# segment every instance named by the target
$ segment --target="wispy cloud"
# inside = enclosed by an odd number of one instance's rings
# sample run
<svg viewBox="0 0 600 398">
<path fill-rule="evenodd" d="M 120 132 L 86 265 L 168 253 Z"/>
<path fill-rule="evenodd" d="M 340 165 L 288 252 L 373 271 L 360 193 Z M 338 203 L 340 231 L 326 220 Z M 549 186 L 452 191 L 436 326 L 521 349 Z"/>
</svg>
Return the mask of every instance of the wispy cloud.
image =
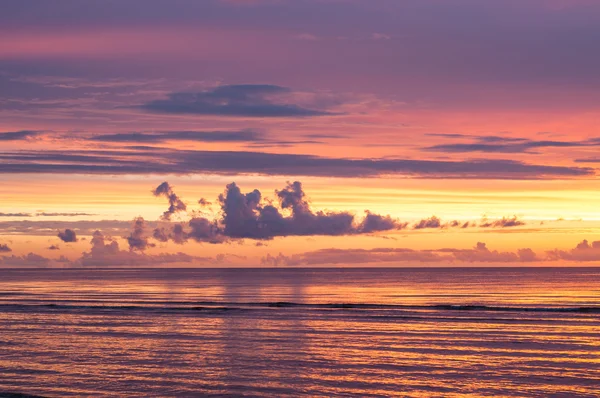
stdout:
<svg viewBox="0 0 600 398">
<path fill-rule="evenodd" d="M 40 131 L 20 130 L 22 131 L 8 132 L 0 132 L 0 141 L 17 141 L 28 140 L 34 138 L 43 133 Z"/>
<path fill-rule="evenodd" d="M 140 147 L 127 150 L 89 150 L 75 154 L 65 151 L 17 151 L 0 153 L 0 174 L 30 173 L 89 174 L 117 175 L 122 174 L 185 174 L 200 173 L 230 175 L 256 174 L 269 175 L 338 177 L 368 177 L 386 175 L 400 175 L 415 178 L 540 179 L 586 177 L 595 176 L 595 170 L 591 168 L 532 164 L 513 160 L 479 159 L 459 161 L 378 158 L 370 159 L 333 158 L 301 154 L 284 154 L 253 152 L 185 150 Z"/>
<path fill-rule="evenodd" d="M 582 141 L 531 140 L 523 138 L 518 138 L 495 136 L 475 136 L 456 134 L 428 134 L 432 136 L 443 137 L 454 139 L 463 139 L 465 138 L 474 139 L 472 142 L 464 143 L 440 144 L 422 148 L 422 150 L 433 152 L 456 153 L 480 152 L 491 153 L 536 153 L 536 149 L 551 148 L 595 147 L 600 146 L 600 139 L 596 138 Z"/>
<path fill-rule="evenodd" d="M 333 115 L 329 111 L 305 108 L 299 105 L 287 102 L 285 96 L 293 93 L 290 89 L 280 86 L 264 84 L 246 84 L 244 85 L 226 85 L 202 92 L 194 93 L 187 93 L 183 92 L 170 94 L 167 99 L 154 100 L 141 105 L 141 109 L 151 112 L 173 114 L 217 115 L 222 116 L 255 117 L 299 117 Z"/>
<path fill-rule="evenodd" d="M 394 263 L 398 264 L 415 263 L 497 263 L 535 262 L 542 261 L 530 248 L 521 249 L 516 252 L 502 252 L 495 250 L 490 250 L 485 243 L 479 242 L 471 249 L 459 249 L 449 248 L 422 250 L 416 250 L 408 248 L 345 249 L 325 249 L 287 256 L 281 253 L 275 256 L 269 254 L 262 258 L 261 264 L 268 266 L 286 266 L 345 265 L 384 263 Z"/>
<path fill-rule="evenodd" d="M 216 143 L 239 142 L 261 142 L 266 141 L 263 135 L 257 132 L 249 130 L 241 131 L 172 131 L 153 133 L 142 133 L 138 132 L 126 133 L 107 134 L 97 135 L 90 137 L 91 141 L 110 143 L 158 143 L 182 141 L 195 142 L 212 142 Z"/>
</svg>

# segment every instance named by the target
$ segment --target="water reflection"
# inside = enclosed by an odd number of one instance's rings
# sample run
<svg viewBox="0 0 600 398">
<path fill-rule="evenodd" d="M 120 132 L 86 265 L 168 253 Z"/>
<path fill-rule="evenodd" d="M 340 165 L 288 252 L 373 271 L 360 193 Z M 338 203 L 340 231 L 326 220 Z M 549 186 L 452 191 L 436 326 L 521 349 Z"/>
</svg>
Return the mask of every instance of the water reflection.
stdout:
<svg viewBox="0 0 600 398">
<path fill-rule="evenodd" d="M 196 396 L 200 394 L 248 394 L 254 396 L 332 396 L 348 394 L 359 396 L 596 396 L 600 394 L 600 280 L 596 269 L 558 271 L 474 270 L 419 271 L 385 270 L 372 273 L 367 270 L 222 270 L 166 271 L 146 270 L 90 270 L 89 276 L 78 271 L 5 271 L 0 286 L 0 389 L 54 396 Z M 338 306 L 320 305 L 329 303 L 347 304 Z"/>
</svg>

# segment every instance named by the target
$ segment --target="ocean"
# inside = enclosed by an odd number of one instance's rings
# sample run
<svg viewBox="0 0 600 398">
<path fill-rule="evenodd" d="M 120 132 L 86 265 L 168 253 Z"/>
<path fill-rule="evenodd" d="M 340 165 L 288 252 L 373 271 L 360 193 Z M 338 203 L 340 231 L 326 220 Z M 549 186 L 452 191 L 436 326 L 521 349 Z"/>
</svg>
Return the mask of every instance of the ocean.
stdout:
<svg viewBox="0 0 600 398">
<path fill-rule="evenodd" d="M 355 269 L 0 269 L 0 392 L 50 397 L 169 397 L 174 396 L 323 397 L 346 396 L 369 397 L 600 397 L 600 268 L 457 268 L 413 269 Z"/>
</svg>

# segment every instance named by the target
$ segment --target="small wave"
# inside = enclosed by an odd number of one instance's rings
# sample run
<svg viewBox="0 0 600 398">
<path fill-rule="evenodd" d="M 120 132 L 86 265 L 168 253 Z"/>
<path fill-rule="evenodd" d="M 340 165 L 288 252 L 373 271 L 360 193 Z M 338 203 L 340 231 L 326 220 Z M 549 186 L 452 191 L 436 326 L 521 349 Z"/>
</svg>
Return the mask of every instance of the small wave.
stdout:
<svg viewBox="0 0 600 398">
<path fill-rule="evenodd" d="M 51 304 L 0 304 L 0 313 L 2 309 L 16 310 L 40 309 L 73 311 L 80 310 L 121 311 L 153 311 L 157 312 L 170 311 L 216 311 L 221 312 L 241 310 L 241 308 L 229 307 L 204 307 L 200 306 L 178 307 L 149 306 L 129 305 L 79 305 L 55 304 L 49 303 Z"/>
<path fill-rule="evenodd" d="M 600 307 L 560 307 L 522 306 L 504 306 L 470 305 L 439 304 L 429 305 L 411 305 L 389 304 L 353 303 L 330 303 L 316 304 L 285 302 L 268 302 L 264 303 L 225 303 L 235 305 L 260 306 L 280 308 L 295 308 L 350 309 L 372 309 L 391 310 L 395 309 L 402 310 L 425 310 L 464 311 L 517 312 L 538 312 L 591 313 L 600 313 Z M 207 302 L 202 303 L 209 305 L 215 303 Z"/>
<path fill-rule="evenodd" d="M 430 307 L 432 308 L 451 311 L 479 311 L 502 312 L 547 312 L 570 313 L 600 313 L 600 307 L 519 307 L 497 306 L 473 305 L 435 305 Z"/>
<path fill-rule="evenodd" d="M 254 308 L 298 309 L 319 310 L 406 310 L 458 311 L 483 312 L 516 312 L 525 313 L 532 312 L 541 313 L 545 312 L 556 313 L 577 313 L 600 314 L 600 307 L 584 307 L 580 306 L 566 307 L 518 306 L 459 305 L 449 304 L 419 305 L 377 304 L 365 303 L 325 303 L 317 304 L 286 302 L 229 302 L 206 301 L 202 302 L 180 302 L 168 303 L 164 302 L 156 303 L 149 302 L 144 305 L 118 304 L 111 303 L 101 304 L 72 304 L 40 303 L 35 304 L 7 303 L 0 304 L 0 312 L 4 310 L 28 310 L 37 309 L 73 311 L 82 310 L 117 311 L 153 311 L 157 312 L 174 311 L 203 311 L 220 312 L 248 310 Z"/>
</svg>

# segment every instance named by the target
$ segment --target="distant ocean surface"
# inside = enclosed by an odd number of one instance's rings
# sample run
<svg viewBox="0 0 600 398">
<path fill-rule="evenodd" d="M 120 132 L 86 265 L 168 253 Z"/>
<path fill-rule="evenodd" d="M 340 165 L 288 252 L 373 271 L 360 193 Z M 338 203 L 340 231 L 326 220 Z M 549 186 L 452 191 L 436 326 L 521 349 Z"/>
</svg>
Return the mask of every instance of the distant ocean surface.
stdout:
<svg viewBox="0 0 600 398">
<path fill-rule="evenodd" d="M 51 397 L 198 396 L 288 396 L 517 397 L 600 397 L 600 268 L 480 269 L 205 269 L 65 270 L 0 269 L 0 391 Z"/>
</svg>

